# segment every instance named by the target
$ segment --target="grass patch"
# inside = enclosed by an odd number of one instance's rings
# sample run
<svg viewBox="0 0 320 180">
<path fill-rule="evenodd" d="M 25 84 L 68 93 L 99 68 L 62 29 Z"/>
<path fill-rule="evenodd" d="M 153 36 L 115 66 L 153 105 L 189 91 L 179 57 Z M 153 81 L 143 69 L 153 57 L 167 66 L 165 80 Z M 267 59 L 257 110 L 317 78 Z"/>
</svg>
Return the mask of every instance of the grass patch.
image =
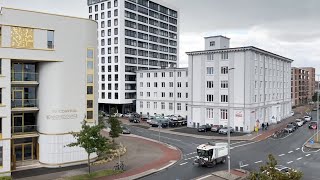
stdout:
<svg viewBox="0 0 320 180">
<path fill-rule="evenodd" d="M 1 178 L 0 176 L 0 180 L 11 180 L 13 179 L 9 176 L 2 176 Z"/>
<path fill-rule="evenodd" d="M 124 171 L 118 171 L 112 170 L 108 169 L 110 170 L 105 170 L 93 172 L 89 175 L 90 174 L 86 174 L 74 176 L 65 178 L 67 180 L 89 180 L 101 177 L 109 176 L 119 174 L 123 172 Z"/>
</svg>

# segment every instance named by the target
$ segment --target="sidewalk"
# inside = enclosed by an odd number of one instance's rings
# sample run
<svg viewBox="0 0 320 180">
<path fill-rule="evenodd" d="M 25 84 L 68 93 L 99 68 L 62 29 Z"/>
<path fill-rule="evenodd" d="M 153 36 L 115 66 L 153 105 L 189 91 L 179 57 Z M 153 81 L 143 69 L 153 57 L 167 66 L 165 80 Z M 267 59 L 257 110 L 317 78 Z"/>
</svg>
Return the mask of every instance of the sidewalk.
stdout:
<svg viewBox="0 0 320 180">
<path fill-rule="evenodd" d="M 99 179 L 134 179 L 145 176 L 149 174 L 154 173 L 168 166 L 173 164 L 181 158 L 181 154 L 179 150 L 171 146 L 166 145 L 158 142 L 137 136 L 133 135 L 125 135 L 127 136 L 122 136 L 117 139 L 117 142 L 121 142 L 127 149 L 127 153 L 121 157 L 121 161 L 123 161 L 126 166 L 126 172 L 113 176 L 105 177 Z M 50 169 L 51 168 L 40 168 L 14 172 L 12 174 L 14 179 L 34 180 L 53 179 L 62 179 L 65 177 L 78 175 L 82 174 L 86 174 L 88 170 L 86 165 L 79 165 L 70 167 Z M 113 160 L 113 161 L 106 164 L 92 166 L 92 171 L 96 171 L 108 169 L 112 169 L 118 161 L 118 159 Z"/>
<path fill-rule="evenodd" d="M 246 180 L 250 173 L 248 171 L 239 169 L 233 169 L 230 171 L 230 175 L 227 171 L 218 171 L 214 172 L 211 174 L 196 178 L 195 180 Z"/>
</svg>

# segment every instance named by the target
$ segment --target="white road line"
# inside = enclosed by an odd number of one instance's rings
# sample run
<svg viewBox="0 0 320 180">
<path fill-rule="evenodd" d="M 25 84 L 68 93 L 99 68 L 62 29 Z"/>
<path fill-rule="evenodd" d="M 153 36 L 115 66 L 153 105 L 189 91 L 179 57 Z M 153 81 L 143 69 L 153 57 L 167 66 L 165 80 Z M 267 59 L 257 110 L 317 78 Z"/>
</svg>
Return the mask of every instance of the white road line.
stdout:
<svg viewBox="0 0 320 180">
<path fill-rule="evenodd" d="M 240 141 L 238 142 L 232 143 L 229 145 L 233 145 L 245 142 L 246 141 Z"/>
<path fill-rule="evenodd" d="M 286 155 L 284 154 L 280 154 L 279 157 Z"/>
<path fill-rule="evenodd" d="M 301 148 L 296 148 L 296 150 L 299 150 Z"/>
<path fill-rule="evenodd" d="M 260 163 L 263 161 L 261 160 L 259 161 L 254 162 L 255 164 Z"/>
<path fill-rule="evenodd" d="M 249 145 L 257 142 L 254 142 L 256 141 L 252 142 L 251 142 L 239 145 L 231 147 L 230 150 L 232 147 L 232 149 L 243 146 Z"/>
<path fill-rule="evenodd" d="M 184 155 L 186 156 L 191 155 L 196 153 L 197 152 L 194 152 L 190 153 Z"/>
<path fill-rule="evenodd" d="M 291 161 L 287 162 L 287 164 L 289 164 L 293 162 L 294 161 Z"/>
<path fill-rule="evenodd" d="M 183 162 L 185 163 L 181 163 L 180 166 L 187 164 L 189 162 Z"/>
<path fill-rule="evenodd" d="M 196 156 L 193 157 L 191 157 L 183 160 L 187 160 L 185 161 L 196 158 Z"/>
<path fill-rule="evenodd" d="M 207 178 L 213 175 L 206 175 L 208 176 L 204 176 L 197 179 L 195 180 L 202 180 Z"/>
<path fill-rule="evenodd" d="M 301 157 L 300 157 L 295 160 L 301 160 L 303 158 Z"/>
<path fill-rule="evenodd" d="M 288 154 L 292 153 L 294 151 L 289 151 Z"/>
<path fill-rule="evenodd" d="M 242 167 L 240 168 L 244 167 L 249 166 L 249 164 L 246 164 L 239 167 Z"/>
<path fill-rule="evenodd" d="M 312 154 L 306 154 L 305 156 L 307 157 L 311 155 Z"/>
</svg>

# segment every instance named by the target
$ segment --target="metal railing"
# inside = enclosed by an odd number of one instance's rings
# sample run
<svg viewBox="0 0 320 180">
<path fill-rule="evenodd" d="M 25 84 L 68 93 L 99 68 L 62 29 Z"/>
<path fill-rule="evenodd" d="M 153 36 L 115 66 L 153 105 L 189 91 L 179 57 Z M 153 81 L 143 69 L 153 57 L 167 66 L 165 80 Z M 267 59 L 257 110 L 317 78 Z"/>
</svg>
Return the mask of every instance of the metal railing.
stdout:
<svg viewBox="0 0 320 180">
<path fill-rule="evenodd" d="M 17 108 L 32 107 L 37 107 L 37 99 L 12 99 L 11 102 L 11 108 Z"/>
<path fill-rule="evenodd" d="M 27 125 L 23 126 L 13 126 L 12 129 L 12 133 L 14 134 L 23 133 L 27 133 L 36 132 L 37 130 L 37 125 Z"/>
<path fill-rule="evenodd" d="M 17 81 L 38 81 L 38 73 L 28 72 L 12 72 L 11 75 L 11 81 L 14 81 L 12 82 Z"/>
</svg>

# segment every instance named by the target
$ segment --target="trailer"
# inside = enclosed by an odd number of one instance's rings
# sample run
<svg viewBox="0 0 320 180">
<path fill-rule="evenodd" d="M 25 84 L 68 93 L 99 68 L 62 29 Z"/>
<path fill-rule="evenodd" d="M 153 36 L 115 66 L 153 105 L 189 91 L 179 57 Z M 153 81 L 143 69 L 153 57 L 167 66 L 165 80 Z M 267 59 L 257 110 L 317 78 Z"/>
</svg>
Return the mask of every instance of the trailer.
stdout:
<svg viewBox="0 0 320 180">
<path fill-rule="evenodd" d="M 219 163 L 225 163 L 227 159 L 228 153 L 228 143 L 220 142 L 216 142 L 210 143 L 210 142 L 206 144 L 202 144 L 197 147 L 197 156 L 193 164 L 195 165 L 208 167 L 212 167 Z"/>
</svg>

